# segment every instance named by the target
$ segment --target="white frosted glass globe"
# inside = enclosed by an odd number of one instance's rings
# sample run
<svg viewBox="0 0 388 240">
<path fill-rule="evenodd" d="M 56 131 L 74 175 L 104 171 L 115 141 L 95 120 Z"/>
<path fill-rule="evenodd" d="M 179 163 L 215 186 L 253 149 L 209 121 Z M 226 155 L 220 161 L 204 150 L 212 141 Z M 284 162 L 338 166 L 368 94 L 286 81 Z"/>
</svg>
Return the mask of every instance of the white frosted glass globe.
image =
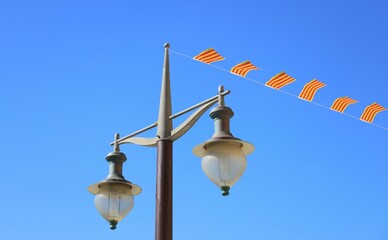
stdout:
<svg viewBox="0 0 388 240">
<path fill-rule="evenodd" d="M 111 229 L 115 229 L 117 223 L 120 221 L 130 212 L 134 205 L 134 199 L 133 195 L 129 186 L 125 184 L 111 183 L 104 183 L 101 187 L 95 196 L 95 205 L 100 214 L 109 222 L 111 223 Z"/>
<path fill-rule="evenodd" d="M 241 148 L 241 144 L 237 144 L 233 142 L 216 142 L 210 144 L 206 146 L 205 154 L 203 155 L 201 164 L 204 172 L 210 180 L 214 182 L 217 186 L 221 187 L 230 187 L 235 184 L 237 180 L 241 177 L 245 170 L 247 164 L 246 157 Z"/>
</svg>

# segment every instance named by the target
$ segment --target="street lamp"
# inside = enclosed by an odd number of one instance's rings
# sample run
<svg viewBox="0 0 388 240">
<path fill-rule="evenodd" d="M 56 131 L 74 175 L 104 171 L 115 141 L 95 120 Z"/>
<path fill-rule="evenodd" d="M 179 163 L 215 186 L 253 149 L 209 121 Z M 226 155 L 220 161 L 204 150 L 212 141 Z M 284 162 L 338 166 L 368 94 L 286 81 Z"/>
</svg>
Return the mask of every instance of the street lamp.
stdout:
<svg viewBox="0 0 388 240">
<path fill-rule="evenodd" d="M 127 159 L 124 153 L 120 152 L 119 146 L 117 145 L 117 141 L 119 138 L 119 134 L 115 134 L 114 151 L 109 153 L 106 158 L 109 163 L 109 175 L 102 181 L 89 186 L 88 191 L 95 195 L 95 205 L 100 214 L 110 223 L 110 227 L 112 230 L 116 229 L 116 224 L 120 221 L 130 212 L 134 205 L 134 196 L 141 192 L 141 188 L 131 182 L 126 180 L 122 174 L 122 168 L 123 164 Z"/>
<path fill-rule="evenodd" d="M 227 196 L 230 189 L 242 175 L 246 167 L 246 156 L 255 150 L 253 145 L 234 137 L 230 131 L 230 119 L 234 113 L 229 107 L 225 106 L 224 97 L 231 91 L 225 91 L 220 85 L 217 95 L 175 114 L 172 114 L 171 102 L 169 56 L 169 44 L 165 44 L 165 51 L 160 100 L 158 121 L 148 126 L 122 138 L 117 134 L 113 143 L 114 151 L 108 154 L 106 158 L 110 165 L 108 177 L 102 181 L 89 186 L 88 191 L 95 195 L 95 204 L 98 211 L 111 224 L 111 229 L 115 229 L 118 222 L 124 218 L 132 208 L 134 203 L 133 197 L 141 192 L 141 188 L 125 179 L 122 173 L 122 166 L 127 157 L 120 151 L 119 145 L 129 143 L 144 146 L 157 147 L 156 199 L 155 240 L 172 240 L 172 164 L 173 142 L 185 134 L 209 108 L 218 102 L 218 106 L 211 111 L 210 116 L 214 121 L 215 131 L 211 139 L 193 148 L 193 153 L 202 159 L 202 168 L 205 173 L 215 184 L 221 188 L 222 195 Z M 173 119 L 193 110 L 196 110 L 184 122 L 174 129 L 172 123 Z M 157 126 L 157 136 L 152 138 L 134 137 L 140 134 Z"/>
<path fill-rule="evenodd" d="M 229 195 L 230 186 L 234 185 L 244 172 L 246 167 L 246 156 L 254 151 L 254 145 L 234 137 L 230 131 L 230 119 L 234 114 L 232 110 L 229 107 L 225 106 L 224 100 L 222 95 L 219 96 L 218 106 L 213 109 L 210 113 L 210 117 L 214 120 L 215 132 L 211 139 L 197 146 L 193 149 L 193 153 L 197 156 L 202 158 L 201 166 L 204 172 L 211 181 L 221 188 L 223 197 Z M 223 87 L 220 85 L 219 92 L 223 92 Z"/>
</svg>

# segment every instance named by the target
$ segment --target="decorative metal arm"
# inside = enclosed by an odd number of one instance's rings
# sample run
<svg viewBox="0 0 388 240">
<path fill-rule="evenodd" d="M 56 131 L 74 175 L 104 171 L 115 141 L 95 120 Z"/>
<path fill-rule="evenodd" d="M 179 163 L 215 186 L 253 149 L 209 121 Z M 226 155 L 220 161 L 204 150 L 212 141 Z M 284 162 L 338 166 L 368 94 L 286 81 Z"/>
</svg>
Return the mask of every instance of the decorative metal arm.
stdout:
<svg viewBox="0 0 388 240">
<path fill-rule="evenodd" d="M 171 136 L 166 139 L 173 141 L 178 139 L 186 133 L 198 120 L 209 108 L 219 101 L 220 98 L 230 93 L 230 89 L 226 91 L 220 91 L 219 94 L 202 102 L 201 102 L 186 109 L 170 116 L 170 119 L 174 119 L 192 110 L 198 109 L 192 114 L 182 123 L 171 132 Z M 138 145 L 151 147 L 155 147 L 158 140 L 161 140 L 157 137 L 150 138 L 138 137 L 134 137 L 153 128 L 157 126 L 159 122 L 156 122 L 131 134 L 121 138 L 117 140 L 117 145 L 125 144 L 126 143 L 130 143 Z M 110 144 L 112 145 L 115 143 L 113 142 Z"/>
</svg>

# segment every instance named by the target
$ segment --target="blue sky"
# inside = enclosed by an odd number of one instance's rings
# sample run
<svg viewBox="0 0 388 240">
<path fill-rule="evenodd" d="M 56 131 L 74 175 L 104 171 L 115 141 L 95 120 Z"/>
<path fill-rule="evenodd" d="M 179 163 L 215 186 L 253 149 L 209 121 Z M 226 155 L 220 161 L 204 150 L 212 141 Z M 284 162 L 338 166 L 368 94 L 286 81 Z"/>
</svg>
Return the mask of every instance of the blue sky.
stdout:
<svg viewBox="0 0 388 240">
<path fill-rule="evenodd" d="M 95 209 L 92 195 L 85 189 L 107 175 L 108 165 L 104 159 L 116 132 L 126 135 L 157 121 L 164 42 L 170 42 L 172 51 L 170 56 L 173 111 L 177 112 L 215 95 L 220 84 L 233 92 L 226 97 L 226 104 L 236 112 L 231 121 L 231 130 L 235 136 L 253 143 L 257 149 L 248 158 L 248 166 L 243 176 L 231 190 L 231 196 L 222 197 L 219 190 L 202 172 L 199 159 L 191 153 L 193 147 L 211 137 L 213 130 L 212 120 L 205 114 L 189 132 L 174 144 L 174 239 L 193 239 L 337 240 L 382 240 L 388 238 L 388 169 L 387 146 L 388 111 L 380 112 L 373 121 L 377 126 L 357 120 L 364 108 L 375 101 L 388 108 L 386 72 L 388 68 L 388 22 L 386 1 L 214 1 L 14 1 L 0 2 L 0 116 L 2 163 L 0 239 L 8 240 L 31 239 L 154 239 L 154 225 L 156 149 L 124 144 L 121 149 L 129 157 L 124 166 L 124 177 L 143 188 L 143 192 L 135 198 L 134 210 L 113 231 Z M 297 96 L 305 84 L 314 78 L 328 84 L 315 95 L 314 102 L 329 107 L 337 97 L 348 96 L 360 101 L 345 110 L 349 117 L 261 85 L 282 70 L 298 80 L 282 90 Z M 249 80 L 195 61 L 176 52 L 192 57 L 211 46 L 227 59 L 214 65 L 227 70 L 239 62 L 250 60 L 262 70 L 248 73 Z M 156 132 L 151 130 L 142 136 L 154 136 Z M 174 125 L 184 120 L 182 115 Z"/>
</svg>

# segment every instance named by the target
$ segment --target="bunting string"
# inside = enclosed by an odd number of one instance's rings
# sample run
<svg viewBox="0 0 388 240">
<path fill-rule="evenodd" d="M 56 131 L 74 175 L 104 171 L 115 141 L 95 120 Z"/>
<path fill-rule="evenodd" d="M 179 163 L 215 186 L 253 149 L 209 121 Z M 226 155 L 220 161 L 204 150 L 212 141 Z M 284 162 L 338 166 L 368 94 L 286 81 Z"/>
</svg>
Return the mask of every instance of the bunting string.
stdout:
<svg viewBox="0 0 388 240">
<path fill-rule="evenodd" d="M 335 111 L 345 116 L 366 122 L 381 129 L 388 130 L 388 128 L 377 124 L 373 123 L 375 116 L 379 113 L 388 109 L 375 102 L 365 108 L 361 117 L 358 117 L 345 113 L 347 107 L 358 102 L 358 101 L 348 97 L 338 97 L 333 103 L 331 107 L 326 106 L 313 101 L 314 96 L 318 90 L 326 86 L 326 84 L 315 79 L 312 80 L 305 85 L 299 95 L 296 95 L 283 90 L 282 88 L 287 85 L 293 83 L 296 79 L 290 76 L 285 72 L 280 72 L 265 83 L 247 77 L 248 73 L 253 70 L 261 70 L 249 60 L 240 63 L 234 66 L 229 70 L 222 68 L 211 63 L 224 60 L 225 58 L 212 48 L 210 48 L 205 50 L 193 57 L 187 55 L 174 50 L 170 49 L 171 52 L 184 57 L 204 63 L 212 67 L 238 76 L 257 84 L 264 86 L 269 87 L 287 95 L 304 100 L 317 106 L 330 110 Z"/>
</svg>

